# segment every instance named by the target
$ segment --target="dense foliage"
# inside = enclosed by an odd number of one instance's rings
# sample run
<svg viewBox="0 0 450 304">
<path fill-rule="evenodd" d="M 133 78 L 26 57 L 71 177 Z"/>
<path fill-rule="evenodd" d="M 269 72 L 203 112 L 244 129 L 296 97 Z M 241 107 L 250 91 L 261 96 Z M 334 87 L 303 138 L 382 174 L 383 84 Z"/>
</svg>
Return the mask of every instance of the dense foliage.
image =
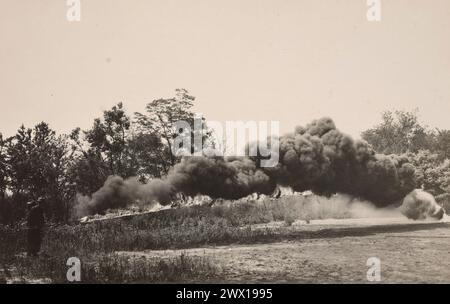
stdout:
<svg viewBox="0 0 450 304">
<path fill-rule="evenodd" d="M 58 135 L 46 122 L 42 122 L 31 128 L 20 126 L 15 135 L 5 138 L 0 134 L 0 224 L 18 224 L 25 215 L 26 202 L 42 196 L 45 200 L 45 211 L 47 219 L 53 222 L 67 222 L 70 218 L 77 194 L 90 195 L 101 187 L 109 175 L 116 175 L 125 178 L 135 176 L 142 181 L 165 176 L 174 165 L 179 162 L 179 158 L 171 153 L 171 141 L 178 132 L 174 127 L 175 121 L 184 120 L 193 126 L 195 117 L 192 109 L 195 98 L 183 89 L 177 89 L 173 98 L 155 100 L 147 104 L 145 114 L 137 113 L 129 117 L 121 102 L 104 112 L 102 117 L 95 119 L 91 128 L 87 130 L 75 129 L 68 135 Z M 419 183 L 425 189 L 444 201 L 448 201 L 450 196 L 450 130 L 431 129 L 420 124 L 417 112 L 396 111 L 384 113 L 380 124 L 362 133 L 362 137 L 380 154 L 390 154 L 407 155 L 416 168 L 416 176 Z M 208 131 L 203 118 L 202 126 L 204 142 L 213 142 L 212 133 Z"/>
<path fill-rule="evenodd" d="M 45 212 L 48 219 L 54 222 L 66 222 L 70 217 L 76 194 L 90 195 L 101 187 L 108 176 L 117 175 L 125 178 L 135 176 L 144 181 L 154 177 L 160 177 L 166 174 L 171 166 L 178 161 L 170 151 L 170 141 L 176 131 L 172 129 L 172 123 L 180 118 L 193 123 L 194 114 L 192 110 L 194 98 L 185 89 L 178 89 L 174 98 L 154 100 L 147 105 L 145 115 L 136 113 L 134 117 L 127 116 L 122 102 L 103 112 L 103 116 L 94 120 L 92 127 L 87 130 L 75 129 L 68 135 L 58 135 L 44 121 L 31 128 L 21 126 L 15 135 L 4 139 L 0 133 L 0 223 L 7 224 L 16 223 L 24 217 L 26 202 L 42 196 L 45 200 Z M 205 131 L 205 139 L 211 134 Z"/>
<path fill-rule="evenodd" d="M 362 133 L 362 138 L 372 145 L 378 153 L 389 154 L 401 154 L 406 153 L 411 160 L 415 167 L 416 175 L 418 183 L 427 191 L 435 195 L 438 201 L 449 211 L 450 203 L 450 130 L 432 129 L 426 126 L 420 124 L 417 111 L 410 112 L 400 111 L 393 112 L 389 111 L 382 114 L 382 122 L 373 128 Z"/>
</svg>

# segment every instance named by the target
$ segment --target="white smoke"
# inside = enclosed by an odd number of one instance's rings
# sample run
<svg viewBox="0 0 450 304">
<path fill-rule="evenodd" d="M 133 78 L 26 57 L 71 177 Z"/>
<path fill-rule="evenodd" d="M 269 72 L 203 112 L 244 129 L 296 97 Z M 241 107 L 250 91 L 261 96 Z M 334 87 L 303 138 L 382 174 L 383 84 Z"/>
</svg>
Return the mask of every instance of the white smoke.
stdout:
<svg viewBox="0 0 450 304">
<path fill-rule="evenodd" d="M 416 189 L 411 192 L 404 198 L 402 206 L 400 208 L 402 214 L 409 218 L 414 220 L 418 220 L 433 219 L 440 220 L 444 217 L 445 213 L 443 208 L 438 205 L 433 195 L 421 189 Z"/>
</svg>

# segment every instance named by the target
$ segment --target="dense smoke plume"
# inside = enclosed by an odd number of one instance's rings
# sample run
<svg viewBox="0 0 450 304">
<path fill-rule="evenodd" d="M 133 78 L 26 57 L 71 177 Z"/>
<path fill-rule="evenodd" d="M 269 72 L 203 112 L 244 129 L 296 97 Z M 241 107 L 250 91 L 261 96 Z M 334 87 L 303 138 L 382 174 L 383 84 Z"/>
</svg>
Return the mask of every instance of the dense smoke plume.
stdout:
<svg viewBox="0 0 450 304">
<path fill-rule="evenodd" d="M 153 180 L 146 184 L 143 184 L 135 178 L 124 179 L 118 176 L 109 176 L 103 186 L 90 197 L 79 195 L 77 197 L 77 203 L 75 207 L 75 212 L 77 217 L 80 217 L 93 214 L 101 214 L 108 209 L 124 207 L 132 203 L 137 202 L 144 204 L 150 204 L 158 202 L 161 204 L 166 204 L 170 203 L 174 191 L 170 184 L 158 179 Z"/>
<path fill-rule="evenodd" d="M 295 191 L 303 191 L 310 190 L 319 195 L 330 195 L 336 193 L 346 193 L 365 200 L 369 200 L 379 207 L 383 207 L 400 201 L 408 193 L 416 187 L 415 171 L 413 166 L 406 157 L 393 155 L 389 156 L 375 154 L 374 150 L 365 141 L 355 140 L 336 129 L 334 122 L 327 117 L 314 121 L 305 127 L 297 127 L 294 133 L 280 138 L 280 147 L 279 164 L 273 168 L 267 168 L 267 172 L 279 185 L 291 187 Z"/>
<path fill-rule="evenodd" d="M 423 220 L 431 218 L 434 219 L 441 220 L 445 214 L 445 212 L 443 208 L 437 204 L 434 198 L 431 194 L 424 191 L 420 189 L 415 189 L 404 198 L 403 203 L 400 209 L 402 213 L 407 217 L 414 220 Z"/>
<path fill-rule="evenodd" d="M 213 198 L 236 199 L 247 196 L 253 193 L 266 194 L 272 193 L 276 187 L 276 183 L 261 169 L 256 166 L 255 162 L 248 158 L 236 157 L 229 157 L 225 158 L 219 157 L 210 158 L 204 157 L 185 157 L 180 163 L 175 165 L 173 169 L 169 174 L 167 180 L 178 191 L 190 196 L 194 196 L 198 194 L 208 195 Z"/>
<path fill-rule="evenodd" d="M 173 167 L 166 178 L 153 180 L 146 184 L 141 184 L 134 179 L 124 180 L 119 177 L 110 177 L 102 188 L 93 194 L 91 198 L 83 197 L 78 200 L 77 210 L 79 215 L 86 214 L 100 213 L 107 209 L 124 206 L 134 201 L 157 202 L 163 205 L 171 202 L 177 192 L 192 196 L 199 194 L 214 198 L 237 199 L 253 193 L 270 194 L 279 185 L 289 187 L 296 191 L 312 190 L 315 194 L 329 196 L 336 193 L 345 193 L 361 199 L 370 201 L 378 207 L 382 207 L 401 202 L 405 195 L 416 187 L 415 170 L 407 157 L 379 155 L 364 141 L 355 140 L 336 129 L 334 122 L 329 117 L 313 121 L 305 127 L 297 127 L 294 133 L 280 137 L 279 163 L 273 168 L 260 168 L 258 159 L 246 157 L 215 157 L 211 158 L 198 156 L 186 157 Z"/>
</svg>

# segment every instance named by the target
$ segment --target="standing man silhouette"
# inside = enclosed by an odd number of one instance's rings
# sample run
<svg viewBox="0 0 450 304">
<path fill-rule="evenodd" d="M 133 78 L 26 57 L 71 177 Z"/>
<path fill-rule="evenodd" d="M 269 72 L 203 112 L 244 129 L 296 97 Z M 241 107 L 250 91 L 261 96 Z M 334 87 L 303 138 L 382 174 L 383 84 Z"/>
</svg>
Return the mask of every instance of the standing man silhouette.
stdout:
<svg viewBox="0 0 450 304">
<path fill-rule="evenodd" d="M 27 237 L 28 249 L 27 247 L 28 256 L 32 256 L 36 257 L 39 253 L 42 241 L 43 233 L 43 229 L 45 224 L 45 220 L 43 210 L 41 204 L 44 199 L 40 198 L 35 202 L 31 202 L 27 203 L 28 211 L 27 218 L 27 222 L 28 232 Z"/>
</svg>

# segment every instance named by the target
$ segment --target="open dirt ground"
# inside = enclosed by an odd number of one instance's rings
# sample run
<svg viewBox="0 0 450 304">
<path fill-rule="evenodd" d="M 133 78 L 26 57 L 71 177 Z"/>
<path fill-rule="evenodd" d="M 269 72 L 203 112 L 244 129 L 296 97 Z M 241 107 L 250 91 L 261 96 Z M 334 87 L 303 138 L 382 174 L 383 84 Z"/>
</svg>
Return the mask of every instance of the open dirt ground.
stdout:
<svg viewBox="0 0 450 304">
<path fill-rule="evenodd" d="M 412 223 L 405 219 L 364 219 L 313 221 L 308 225 L 299 221 L 290 227 L 281 228 L 282 223 L 274 223 L 252 227 L 252 229 L 286 229 L 290 234 L 298 232 L 296 236 L 284 241 L 249 245 L 241 244 L 180 250 L 145 251 L 139 252 L 121 252 L 119 253 L 137 258 L 163 258 L 185 254 L 189 256 L 205 256 L 212 259 L 220 270 L 220 279 L 213 282 L 244 283 L 367 283 L 366 275 L 368 268 L 366 264 L 368 257 L 378 257 L 381 261 L 381 283 L 450 283 L 450 225 L 449 221 Z"/>
</svg>

